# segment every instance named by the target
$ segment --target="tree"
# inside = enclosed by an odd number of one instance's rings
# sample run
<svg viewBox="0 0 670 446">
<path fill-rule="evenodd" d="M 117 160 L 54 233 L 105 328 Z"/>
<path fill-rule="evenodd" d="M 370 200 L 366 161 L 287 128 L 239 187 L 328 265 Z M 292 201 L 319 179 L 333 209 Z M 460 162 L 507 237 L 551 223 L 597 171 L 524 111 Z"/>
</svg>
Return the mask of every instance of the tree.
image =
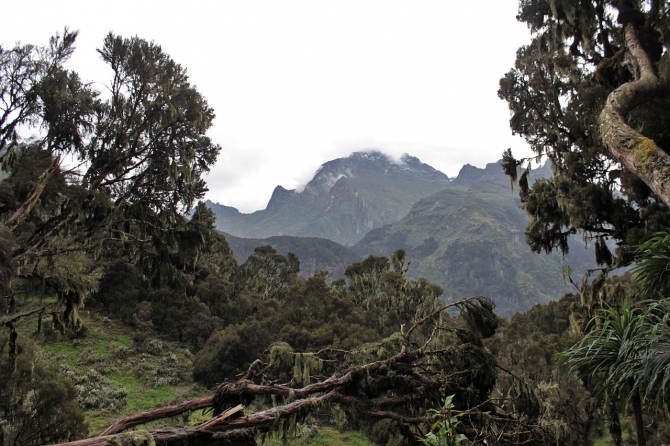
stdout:
<svg viewBox="0 0 670 446">
<path fill-rule="evenodd" d="M 486 346 L 495 357 L 501 370 L 507 373 L 499 373 L 493 397 L 503 398 L 518 395 L 510 404 L 525 406 L 527 411 L 534 406 L 539 409 L 545 422 L 554 426 L 557 441 L 561 444 L 591 445 L 597 436 L 599 401 L 588 389 L 593 388 L 590 382 L 583 383 L 576 375 L 564 373 L 564 365 L 553 356 L 573 346 L 577 339 L 571 327 L 571 308 L 578 304 L 579 296 L 568 294 L 558 300 L 535 306 L 527 312 L 515 314 L 508 323 L 503 322 L 496 335 L 486 341 Z"/>
<path fill-rule="evenodd" d="M 38 445 L 63 441 L 70 441 L 87 434 L 88 430 L 83 414 L 76 400 L 77 392 L 71 380 L 62 376 L 55 364 L 48 364 L 39 357 L 33 344 L 29 342 L 23 343 L 23 353 L 14 362 L 4 354 L 8 344 L 8 338 L 0 334 L 0 446 L 10 445 L 19 446 Z"/>
<path fill-rule="evenodd" d="M 0 338 L 0 371 L 3 375 L 2 440 L 21 445 L 71 440 L 85 432 L 72 383 L 57 370 L 45 367 L 27 353 L 27 341 L 18 335 L 17 327 L 26 317 L 52 315 L 55 327 L 75 337 L 86 333 L 77 312 L 87 298 L 98 289 L 104 268 L 118 259 L 123 258 L 153 291 L 166 287 L 183 298 L 197 275 L 206 276 L 212 261 L 231 253 L 213 233 L 213 215 L 204 205 L 194 206 L 207 190 L 202 176 L 214 162 L 220 148 L 205 135 L 215 115 L 203 97 L 188 81 L 187 73 L 155 44 L 136 37 L 126 39 L 109 33 L 98 53 L 113 71 L 108 95 L 102 95 L 64 66 L 74 50 L 77 33 L 65 29 L 62 36 L 54 36 L 46 47 L 19 45 L 9 50 L 0 47 L 0 324 L 9 334 Z M 197 343 L 210 334 L 190 333 Z M 65 168 L 61 159 L 73 159 L 76 165 Z M 25 137 L 27 131 L 38 131 L 38 136 Z M 146 286 L 142 279 L 136 285 Z M 4 425 L 9 420 L 9 431 Z"/>
<path fill-rule="evenodd" d="M 604 376 L 603 385 L 614 403 L 618 397 L 633 403 L 639 443 L 644 443 L 641 400 L 650 384 L 646 357 L 650 356 L 649 345 L 654 345 L 649 315 L 624 302 L 635 289 L 624 279 L 606 279 L 610 267 L 630 264 L 641 254 L 634 249 L 668 224 L 670 135 L 667 131 L 667 121 L 670 116 L 670 4 L 655 0 L 521 0 L 517 19 L 529 25 L 533 42 L 518 49 L 515 67 L 500 80 L 499 96 L 508 102 L 511 113 L 510 125 L 513 132 L 524 136 L 539 159 L 547 156 L 552 166 L 554 177 L 528 185 L 530 160 L 516 160 L 508 149 L 503 155 L 503 168 L 513 181 L 518 180 L 521 201 L 530 218 L 526 233 L 527 242 L 533 251 L 568 250 L 568 237 L 579 232 L 595 246 L 596 262 L 607 267 L 590 285 L 585 279 L 581 292 L 582 308 L 575 307 L 570 319 L 583 325 L 584 338 L 564 354 L 574 369 L 591 376 Z M 616 253 L 611 253 L 609 240 L 617 243 Z M 646 294 L 660 283 L 648 282 Z"/>
<path fill-rule="evenodd" d="M 394 332 L 412 320 L 419 319 L 428 314 L 434 309 L 436 299 L 443 294 L 442 289 L 422 278 L 408 280 L 406 276 L 410 265 L 406 264 L 407 257 L 404 250 L 398 249 L 392 255 L 390 259 L 382 256 L 368 256 L 363 262 L 351 264 L 344 273 L 349 278 L 349 292 L 351 297 L 356 304 L 365 308 L 372 317 L 371 323 L 374 329 L 381 335 L 387 335 Z"/>
<path fill-rule="evenodd" d="M 517 19 L 529 25 L 533 42 L 518 49 L 515 67 L 501 79 L 499 95 L 508 102 L 511 113 L 510 125 L 514 133 L 524 136 L 539 159 L 545 156 L 552 162 L 554 177 L 528 185 L 528 160 L 516 160 L 508 150 L 504 155 L 504 170 L 516 180 L 518 167 L 527 167 L 518 179 L 521 199 L 530 219 L 526 233 L 528 244 L 536 252 L 558 249 L 567 253 L 569 235 L 580 232 L 595 245 L 597 261 L 601 264 L 629 264 L 633 258 L 632 248 L 668 223 L 668 175 L 670 136 L 667 131 L 667 121 L 670 117 L 670 56 L 667 51 L 670 40 L 670 7 L 665 1 L 603 0 L 521 0 Z M 618 248 L 614 257 L 606 242 L 609 238 L 617 242 Z"/>
<path fill-rule="evenodd" d="M 240 282 L 252 292 L 258 294 L 263 300 L 275 298 L 278 298 L 280 293 L 290 286 L 296 279 L 301 266 L 298 258 L 294 253 L 288 253 L 287 257 L 278 254 L 276 249 L 269 245 L 265 245 L 254 248 L 254 253 L 248 257 L 246 262 L 242 264 L 239 272 Z"/>
<path fill-rule="evenodd" d="M 642 390 L 646 387 L 644 381 L 644 356 L 645 341 L 650 340 L 648 327 L 641 311 L 626 301 L 620 309 L 609 308 L 601 311 L 599 315 L 590 322 L 591 326 L 581 341 L 557 356 L 567 362 L 569 372 L 578 372 L 583 376 L 589 376 L 596 379 L 603 378 L 600 390 L 606 393 L 606 399 L 612 401 L 630 401 L 634 412 L 638 446 L 646 445 L 642 403 Z M 616 426 L 611 431 L 613 438 L 617 439 L 617 444 L 621 444 L 620 431 L 616 432 Z M 618 419 L 616 403 L 610 411 L 610 415 Z"/>
<path fill-rule="evenodd" d="M 3 198 L 0 210 L 3 254 L 10 245 L 12 250 L 3 263 L 1 272 L 11 285 L 3 297 L 13 303 L 15 295 L 56 295 L 61 306 L 62 325 L 76 331 L 81 328 L 77 313 L 85 298 L 95 290 L 100 276 L 99 259 L 125 257 L 141 270 L 156 289 L 165 284 L 186 287 L 200 251 L 204 249 L 207 233 L 213 230 L 211 222 L 202 225 L 204 209 L 197 209 L 190 220 L 186 215 L 207 190 L 202 176 L 215 161 L 220 148 L 205 135 L 214 117 L 213 111 L 197 90 L 189 84 L 185 69 L 176 63 L 157 45 L 135 37 L 127 39 L 109 33 L 98 53 L 112 70 L 113 76 L 106 99 L 63 66 L 74 50 L 77 33 L 66 29 L 61 37 L 52 38 L 49 47 L 18 46 L 11 50 L 0 50 L 0 194 Z M 43 133 L 38 138 L 26 139 L 17 130 L 23 126 L 39 127 Z M 61 158 L 73 156 L 80 164 L 68 171 L 61 168 Z"/>
</svg>

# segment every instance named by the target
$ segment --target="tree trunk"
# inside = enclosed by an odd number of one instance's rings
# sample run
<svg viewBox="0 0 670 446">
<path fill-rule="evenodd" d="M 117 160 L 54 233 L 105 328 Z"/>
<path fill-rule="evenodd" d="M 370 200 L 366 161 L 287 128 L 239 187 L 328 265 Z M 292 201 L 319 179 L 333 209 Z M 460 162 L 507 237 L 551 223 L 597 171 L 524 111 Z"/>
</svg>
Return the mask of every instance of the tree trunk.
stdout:
<svg viewBox="0 0 670 446">
<path fill-rule="evenodd" d="M 628 112 L 640 105 L 652 99 L 661 88 L 661 84 L 655 73 L 650 59 L 640 43 L 637 30 L 633 23 L 629 22 L 624 27 L 624 34 L 627 49 L 635 61 L 638 74 L 635 81 L 628 82 L 615 89 L 608 97 L 604 108 L 599 118 L 601 136 L 605 145 L 616 158 L 634 174 L 645 182 L 650 188 L 666 205 L 670 207 L 670 156 L 652 140 L 646 137 L 628 125 L 625 118 Z"/>
<path fill-rule="evenodd" d="M 622 435 L 619 412 L 619 408 L 613 396 L 609 406 L 609 415 L 608 430 L 616 446 L 622 446 Z"/>
<path fill-rule="evenodd" d="M 639 388 L 636 388 L 633 395 L 632 402 L 635 420 L 636 426 L 637 442 L 638 446 L 646 446 L 646 441 L 645 437 L 644 428 L 645 428 L 643 419 L 641 398 Z"/>
<path fill-rule="evenodd" d="M 316 406 L 326 401 L 335 399 L 338 395 L 334 390 L 320 396 L 299 400 L 289 404 L 259 412 L 238 419 L 229 419 L 226 414 L 214 418 L 200 425 L 191 427 L 165 428 L 154 429 L 149 431 L 141 430 L 113 435 L 107 435 L 61 444 L 69 446 L 154 446 L 158 444 L 165 446 L 240 445 L 255 444 L 255 435 L 258 430 L 262 431 L 279 420 Z"/>
</svg>

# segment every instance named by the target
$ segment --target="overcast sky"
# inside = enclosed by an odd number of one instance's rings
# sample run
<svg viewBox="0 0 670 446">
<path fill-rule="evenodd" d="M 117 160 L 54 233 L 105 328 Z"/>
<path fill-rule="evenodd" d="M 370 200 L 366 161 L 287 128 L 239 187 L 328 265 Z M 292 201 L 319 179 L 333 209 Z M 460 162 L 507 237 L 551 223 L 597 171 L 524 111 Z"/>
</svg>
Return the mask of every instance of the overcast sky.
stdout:
<svg viewBox="0 0 670 446">
<path fill-rule="evenodd" d="M 518 157 L 530 153 L 524 141 L 510 134 L 508 105 L 497 97 L 498 79 L 513 66 L 516 49 L 529 41 L 529 29 L 515 20 L 518 0 L 440 1 L 345 0 L 265 1 L 179 1 L 117 0 L 112 2 L 61 0 L 38 1 L 24 0 L 3 3 L 3 24 L 0 28 L 0 44 L 10 48 L 15 42 L 45 44 L 50 36 L 66 27 L 80 31 L 76 53 L 70 64 L 84 80 L 93 81 L 100 91 L 109 82 L 111 71 L 99 60 L 96 50 L 108 32 L 154 40 L 176 61 L 186 67 L 191 81 L 207 99 L 217 115 L 209 136 L 223 148 L 218 161 L 207 178 L 210 199 L 249 212 L 265 207 L 275 186 L 295 189 L 305 184 L 323 162 L 361 150 L 378 149 L 397 158 L 406 152 L 454 177 L 465 162 L 481 167 L 500 158 L 502 151 L 510 147 Z"/>
</svg>

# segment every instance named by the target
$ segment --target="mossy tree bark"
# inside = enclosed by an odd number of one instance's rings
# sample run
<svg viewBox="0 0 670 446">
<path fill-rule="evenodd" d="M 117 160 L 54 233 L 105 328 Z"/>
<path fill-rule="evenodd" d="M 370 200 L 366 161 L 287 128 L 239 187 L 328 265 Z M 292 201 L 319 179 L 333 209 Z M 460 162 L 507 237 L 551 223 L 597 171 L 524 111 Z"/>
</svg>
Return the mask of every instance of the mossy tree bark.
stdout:
<svg viewBox="0 0 670 446">
<path fill-rule="evenodd" d="M 605 146 L 633 173 L 645 182 L 650 188 L 666 205 L 670 206 L 670 156 L 653 141 L 631 127 L 626 120 L 626 115 L 636 107 L 650 100 L 660 90 L 661 86 L 650 59 L 640 42 L 636 26 L 632 21 L 623 26 L 626 47 L 634 62 L 636 79 L 622 85 L 610 93 L 600 117 L 600 131 Z"/>
</svg>

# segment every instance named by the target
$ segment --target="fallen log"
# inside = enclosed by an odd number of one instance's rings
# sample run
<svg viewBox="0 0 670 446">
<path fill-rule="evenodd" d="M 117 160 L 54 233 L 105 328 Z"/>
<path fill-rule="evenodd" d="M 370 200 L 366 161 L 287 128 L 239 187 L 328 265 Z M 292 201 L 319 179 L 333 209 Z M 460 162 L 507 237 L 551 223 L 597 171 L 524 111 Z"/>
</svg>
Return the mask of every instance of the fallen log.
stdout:
<svg viewBox="0 0 670 446">
<path fill-rule="evenodd" d="M 299 400 L 279 407 L 273 408 L 236 419 L 228 419 L 238 410 L 230 410 L 215 418 L 199 425 L 190 427 L 163 428 L 148 430 L 139 430 L 131 432 L 106 435 L 61 444 L 58 446 L 116 446 L 195 445 L 255 444 L 254 438 L 260 427 L 274 424 L 303 410 L 308 409 L 336 397 L 337 393 L 333 391 L 318 397 Z"/>
<path fill-rule="evenodd" d="M 135 426 L 143 424 L 160 419 L 176 416 L 186 412 L 213 406 L 214 396 L 210 396 L 188 401 L 177 405 L 169 406 L 133 415 L 120 419 L 107 428 L 100 436 L 107 436 L 121 432 Z"/>
</svg>

